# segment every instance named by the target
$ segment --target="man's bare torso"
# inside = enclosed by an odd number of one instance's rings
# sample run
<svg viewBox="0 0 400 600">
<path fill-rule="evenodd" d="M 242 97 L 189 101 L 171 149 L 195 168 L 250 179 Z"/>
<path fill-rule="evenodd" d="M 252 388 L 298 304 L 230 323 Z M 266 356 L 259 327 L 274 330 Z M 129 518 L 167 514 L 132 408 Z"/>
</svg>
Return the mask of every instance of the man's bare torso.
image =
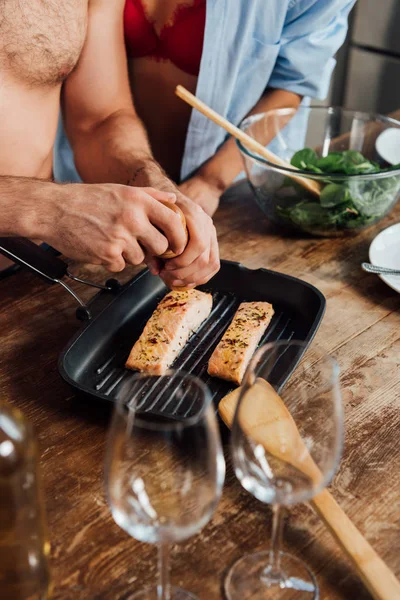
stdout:
<svg viewBox="0 0 400 600">
<path fill-rule="evenodd" d="M 88 0 L 0 0 L 0 175 L 10 175 L 49 178 L 52 173 L 52 153 L 58 118 L 61 84 L 77 64 L 86 36 Z"/>
<path fill-rule="evenodd" d="M 0 175 L 32 177 L 48 179 L 52 177 L 53 148 L 58 121 L 61 84 L 77 64 L 86 36 L 88 0 L 0 0 Z M 0 255 L 0 272 L 12 263 Z"/>
</svg>

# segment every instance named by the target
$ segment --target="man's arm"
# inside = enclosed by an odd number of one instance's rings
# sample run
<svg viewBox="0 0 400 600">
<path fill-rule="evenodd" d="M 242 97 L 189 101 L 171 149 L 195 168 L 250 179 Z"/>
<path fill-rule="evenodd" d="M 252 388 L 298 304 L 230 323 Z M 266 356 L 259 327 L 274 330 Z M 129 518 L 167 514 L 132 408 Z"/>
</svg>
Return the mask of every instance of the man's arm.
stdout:
<svg viewBox="0 0 400 600">
<path fill-rule="evenodd" d="M 51 182 L 32 178 L 0 176 L 0 236 L 12 236 L 42 239 L 44 232 L 48 230 L 52 219 L 51 212 L 45 202 L 61 202 L 66 199 L 62 196 L 66 186 L 60 186 Z M 46 206 L 47 210 L 41 210 L 41 206 Z"/>
<path fill-rule="evenodd" d="M 219 259 L 215 228 L 211 220 L 200 207 L 178 191 L 176 187 L 165 175 L 160 167 L 153 159 L 145 131 L 135 111 L 130 92 L 123 32 L 123 16 L 124 0 L 91 0 L 89 4 L 88 33 L 84 49 L 77 68 L 63 86 L 63 107 L 66 130 L 74 151 L 77 169 L 86 182 L 112 182 L 140 186 L 150 186 L 161 190 L 177 192 L 177 203 L 185 214 L 189 235 L 189 242 L 184 252 L 175 259 L 168 261 L 168 271 L 150 259 L 154 272 L 159 271 L 168 284 L 178 281 L 191 282 L 198 285 L 208 280 L 219 268 Z"/>
<path fill-rule="evenodd" d="M 112 182 L 126 184 L 129 180 L 134 185 L 149 184 L 150 174 L 145 179 L 145 173 L 158 169 L 153 159 L 145 130 L 135 111 L 130 92 L 123 36 L 123 16 L 124 0 L 90 0 L 87 37 L 77 68 L 69 77 L 62 89 L 62 101 L 64 120 L 67 133 L 73 147 L 75 162 L 80 175 L 85 182 Z"/>
<path fill-rule="evenodd" d="M 126 263 L 138 265 L 143 262 L 145 254 L 158 255 L 166 251 L 169 245 L 182 246 L 184 237 L 179 216 L 160 202 L 176 202 L 176 195 L 151 189 L 108 184 L 89 185 L 83 184 L 56 184 L 49 181 L 20 177 L 0 176 L 0 236 L 18 236 L 45 241 L 67 256 L 80 262 L 103 265 L 111 271 L 121 271 Z"/>
</svg>

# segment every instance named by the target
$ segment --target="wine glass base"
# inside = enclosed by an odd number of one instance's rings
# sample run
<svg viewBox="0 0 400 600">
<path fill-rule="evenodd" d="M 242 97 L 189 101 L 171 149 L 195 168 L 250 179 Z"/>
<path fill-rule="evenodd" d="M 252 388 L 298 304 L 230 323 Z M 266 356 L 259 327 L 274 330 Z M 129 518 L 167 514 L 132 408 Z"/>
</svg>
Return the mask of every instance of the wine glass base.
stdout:
<svg viewBox="0 0 400 600">
<path fill-rule="evenodd" d="M 156 587 L 152 588 L 149 588 L 129 596 L 127 600 L 159 600 L 160 596 L 158 595 L 158 591 Z M 191 593 L 176 587 L 172 587 L 171 590 L 170 596 L 167 600 L 199 600 L 199 598 Z"/>
<path fill-rule="evenodd" d="M 226 578 L 224 587 L 227 600 L 318 600 L 319 594 L 317 583 L 312 573 L 302 561 L 289 554 L 280 552 L 282 577 L 273 579 L 268 575 L 267 568 L 269 561 L 269 552 L 265 551 L 244 556 L 233 565 Z"/>
</svg>

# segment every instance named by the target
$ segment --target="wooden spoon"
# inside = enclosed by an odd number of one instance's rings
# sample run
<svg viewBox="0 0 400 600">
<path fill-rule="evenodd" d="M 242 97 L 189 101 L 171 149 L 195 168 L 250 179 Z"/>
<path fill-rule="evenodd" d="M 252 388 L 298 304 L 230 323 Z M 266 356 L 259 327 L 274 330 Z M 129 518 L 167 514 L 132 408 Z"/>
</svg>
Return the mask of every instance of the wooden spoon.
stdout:
<svg viewBox="0 0 400 600">
<path fill-rule="evenodd" d="M 243 131 L 231 123 L 193 95 L 183 86 L 179 85 L 176 89 L 176 95 L 210 119 L 240 141 L 246 147 L 275 165 L 294 170 L 297 170 L 294 166 L 273 153 Z M 310 192 L 319 198 L 321 190 L 321 185 L 317 181 L 300 176 L 290 172 L 284 172 L 288 177 L 294 180 Z"/>
<path fill-rule="evenodd" d="M 260 444 L 271 454 L 291 464 L 304 473 L 316 483 L 322 479 L 322 475 L 309 453 L 301 437 L 293 418 L 282 400 L 272 387 L 264 379 L 257 379 L 256 383 L 248 392 L 251 396 L 251 410 L 246 410 L 247 403 L 241 407 L 240 420 L 243 429 L 255 442 Z M 330 493 L 325 489 L 312 499 L 310 503 L 353 564 L 368 590 L 376 600 L 400 600 L 400 582 L 367 541 L 336 502 Z M 223 398 L 219 404 L 219 411 L 223 420 L 228 427 L 232 425 L 240 393 L 240 387 Z"/>
</svg>

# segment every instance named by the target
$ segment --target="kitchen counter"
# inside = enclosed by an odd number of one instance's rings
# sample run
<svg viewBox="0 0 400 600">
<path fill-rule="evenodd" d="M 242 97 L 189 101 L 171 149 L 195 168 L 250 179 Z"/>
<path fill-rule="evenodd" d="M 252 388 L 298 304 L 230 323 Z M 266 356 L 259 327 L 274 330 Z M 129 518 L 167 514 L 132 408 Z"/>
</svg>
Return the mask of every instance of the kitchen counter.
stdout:
<svg viewBox="0 0 400 600">
<path fill-rule="evenodd" d="M 277 229 L 267 223 L 244 183 L 227 194 L 215 219 L 219 235 L 222 258 L 241 262 L 249 268 L 265 267 L 298 277 L 318 287 L 327 298 L 327 311 L 317 336 L 317 342 L 334 355 L 340 364 L 346 429 L 344 456 L 331 488 L 333 495 L 391 569 L 400 577 L 399 499 L 400 495 L 400 297 L 377 277 L 363 272 L 359 264 L 368 258 L 368 245 L 379 231 L 400 219 L 400 204 L 390 217 L 356 237 L 329 239 L 282 237 Z M 59 286 L 50 286 L 30 273 L 22 271 L 0 283 L 0 326 L 1 330 L 0 389 L 3 398 L 21 408 L 34 425 L 39 439 L 52 551 L 52 567 L 55 586 L 54 599 L 62 600 L 120 600 L 129 598 L 129 593 L 156 582 L 156 549 L 133 540 L 114 524 L 104 497 L 103 464 L 108 413 L 97 403 L 76 398 L 57 373 L 57 356 L 80 326 L 75 317 L 75 301 Z M 199 535 L 174 548 L 172 559 L 172 581 L 207 600 L 222 599 L 221 582 L 228 567 L 244 553 L 269 545 L 271 512 L 242 489 L 229 463 L 224 494 L 213 520 Z M 369 595 L 317 516 L 306 505 L 293 508 L 284 533 L 284 549 L 302 557 L 316 573 L 324 600 L 368 600 Z M 101 269 L 84 269 L 84 274 L 100 282 L 107 277 Z M 94 291 L 74 283 L 73 288 L 87 300 Z M 120 279 L 128 280 L 137 270 L 128 268 Z"/>
</svg>

